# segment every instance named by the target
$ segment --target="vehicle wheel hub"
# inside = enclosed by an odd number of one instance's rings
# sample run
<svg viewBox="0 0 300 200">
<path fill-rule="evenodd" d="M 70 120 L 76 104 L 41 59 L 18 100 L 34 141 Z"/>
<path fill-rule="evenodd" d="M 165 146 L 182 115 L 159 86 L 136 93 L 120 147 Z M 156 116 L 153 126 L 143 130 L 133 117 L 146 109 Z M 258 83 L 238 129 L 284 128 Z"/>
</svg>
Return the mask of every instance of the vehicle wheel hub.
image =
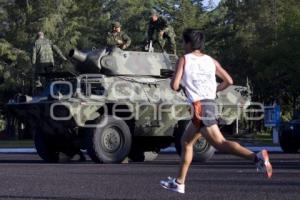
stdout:
<svg viewBox="0 0 300 200">
<path fill-rule="evenodd" d="M 111 153 L 114 152 L 115 152 L 120 148 L 121 142 L 120 132 L 116 129 L 114 127 L 110 127 L 110 128 L 105 129 L 103 133 L 103 143 L 106 151 Z"/>
<path fill-rule="evenodd" d="M 194 146 L 197 151 L 201 151 L 205 150 L 205 149 L 207 146 L 207 141 L 204 139 L 199 139 Z"/>
</svg>

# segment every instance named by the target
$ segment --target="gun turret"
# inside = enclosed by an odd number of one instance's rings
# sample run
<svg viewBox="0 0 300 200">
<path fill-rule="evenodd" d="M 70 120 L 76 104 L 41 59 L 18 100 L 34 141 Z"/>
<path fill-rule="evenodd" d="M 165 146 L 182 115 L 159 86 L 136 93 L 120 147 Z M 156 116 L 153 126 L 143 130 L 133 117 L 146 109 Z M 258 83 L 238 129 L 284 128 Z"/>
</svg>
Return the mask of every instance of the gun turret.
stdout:
<svg viewBox="0 0 300 200">
<path fill-rule="evenodd" d="M 101 51 L 93 51 L 86 53 L 73 49 L 70 51 L 69 55 L 75 62 L 75 66 L 76 70 L 80 73 L 99 73 L 107 75 L 114 75 L 155 76 L 166 76 L 166 74 L 173 72 L 177 56 L 164 53 L 145 52 L 129 51 L 124 51 L 118 48 L 114 48 L 110 52 L 105 49 Z"/>
<path fill-rule="evenodd" d="M 76 49 L 72 49 L 69 53 L 69 57 L 73 59 L 74 62 L 75 60 L 75 67 L 78 72 L 83 73 L 100 73 L 101 71 L 100 58 L 101 60 L 101 52 L 97 51 L 93 51 L 86 53 L 80 51 Z"/>
</svg>

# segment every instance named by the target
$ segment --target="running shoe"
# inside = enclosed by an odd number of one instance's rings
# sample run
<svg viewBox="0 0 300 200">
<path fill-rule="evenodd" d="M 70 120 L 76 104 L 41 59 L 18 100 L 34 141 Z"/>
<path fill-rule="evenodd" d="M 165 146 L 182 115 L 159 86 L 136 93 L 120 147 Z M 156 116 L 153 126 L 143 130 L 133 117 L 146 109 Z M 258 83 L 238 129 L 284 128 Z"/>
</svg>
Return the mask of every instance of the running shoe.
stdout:
<svg viewBox="0 0 300 200">
<path fill-rule="evenodd" d="M 165 182 L 164 180 L 160 181 L 160 185 L 164 188 L 171 191 L 177 192 L 183 194 L 185 193 L 185 185 L 183 184 L 179 184 L 177 183 L 175 178 L 168 177 L 168 178 Z"/>
<path fill-rule="evenodd" d="M 271 178 L 272 176 L 272 166 L 269 160 L 269 156 L 267 150 L 263 149 L 265 150 L 263 150 L 256 154 L 257 158 L 256 167 L 257 167 L 257 171 L 260 172 L 265 173 L 268 178 Z"/>
</svg>

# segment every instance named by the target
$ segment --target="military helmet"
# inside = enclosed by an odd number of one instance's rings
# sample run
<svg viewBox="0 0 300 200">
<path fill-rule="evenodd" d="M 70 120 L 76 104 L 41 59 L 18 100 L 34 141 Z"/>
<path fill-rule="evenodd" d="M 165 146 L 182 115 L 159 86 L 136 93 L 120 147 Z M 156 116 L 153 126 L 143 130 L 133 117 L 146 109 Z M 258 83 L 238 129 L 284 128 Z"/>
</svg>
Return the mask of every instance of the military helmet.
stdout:
<svg viewBox="0 0 300 200">
<path fill-rule="evenodd" d="M 120 22 L 116 21 L 112 23 L 112 27 L 114 28 L 118 28 L 122 26 L 121 25 Z"/>
</svg>

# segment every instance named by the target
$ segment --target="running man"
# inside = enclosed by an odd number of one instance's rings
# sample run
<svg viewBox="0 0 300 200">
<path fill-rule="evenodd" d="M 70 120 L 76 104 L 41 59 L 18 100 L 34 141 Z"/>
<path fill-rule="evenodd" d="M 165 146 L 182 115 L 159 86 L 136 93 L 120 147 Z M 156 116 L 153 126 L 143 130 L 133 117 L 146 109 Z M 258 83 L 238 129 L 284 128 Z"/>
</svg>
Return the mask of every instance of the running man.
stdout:
<svg viewBox="0 0 300 200">
<path fill-rule="evenodd" d="M 196 29 L 186 29 L 183 34 L 183 44 L 186 54 L 180 58 L 177 64 L 177 68 L 171 83 L 172 90 L 178 91 L 180 88 L 180 83 L 182 82 L 186 92 L 187 98 L 193 107 L 193 117 L 186 129 L 182 137 L 181 143 L 182 145 L 181 162 L 177 178 L 168 178 L 168 180 L 162 181 L 160 183 L 163 188 L 180 193 L 185 193 L 185 186 L 186 176 L 193 157 L 193 146 L 200 137 L 204 137 L 210 144 L 220 151 L 227 152 L 254 162 L 256 165 L 258 171 L 265 172 L 268 178 L 271 178 L 272 174 L 272 167 L 269 160 L 268 152 L 264 150 L 256 154 L 235 142 L 226 140 L 220 131 L 216 119 L 216 105 L 215 100 L 216 96 L 216 92 L 221 91 L 234 83 L 231 77 L 215 59 L 203 53 L 204 43 L 204 34 L 200 31 Z M 223 81 L 218 86 L 215 77 L 217 76 Z"/>
</svg>

